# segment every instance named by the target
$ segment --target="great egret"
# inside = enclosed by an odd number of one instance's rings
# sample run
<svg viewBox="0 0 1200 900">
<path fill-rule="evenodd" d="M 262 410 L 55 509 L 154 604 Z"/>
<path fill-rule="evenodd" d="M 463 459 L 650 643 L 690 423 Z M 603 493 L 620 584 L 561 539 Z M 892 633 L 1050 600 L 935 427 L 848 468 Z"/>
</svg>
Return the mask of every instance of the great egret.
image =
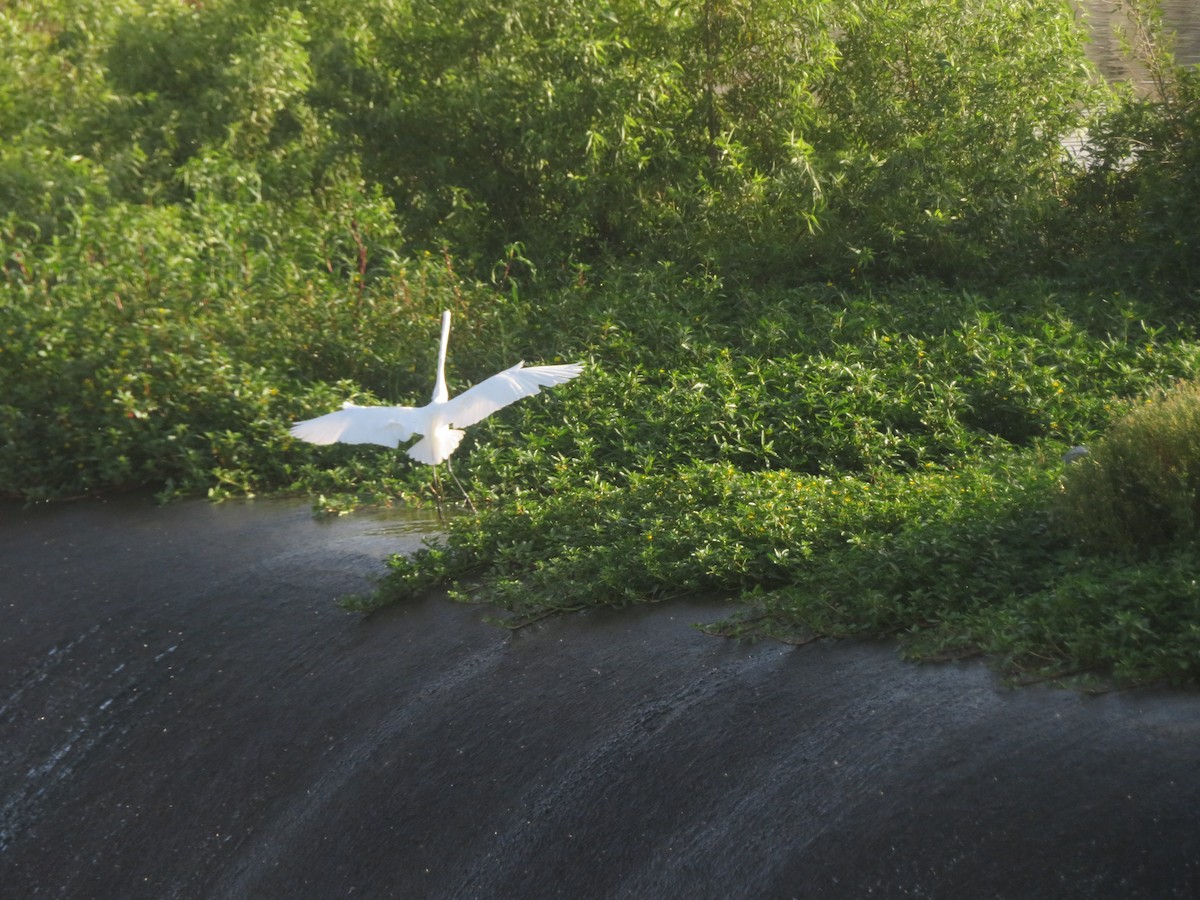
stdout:
<svg viewBox="0 0 1200 900">
<path fill-rule="evenodd" d="M 434 466 L 449 459 L 464 437 L 463 429 L 480 421 L 513 402 L 540 392 L 541 388 L 566 382 L 582 373 L 582 364 L 525 367 L 523 362 L 488 378 L 453 398 L 448 395 L 444 371 L 450 328 L 450 313 L 447 309 L 443 314 L 435 386 L 430 404 L 422 407 L 386 406 L 360 406 L 347 401 L 340 410 L 294 424 L 289 431 L 293 436 L 311 443 L 325 445 L 337 442 L 353 444 L 373 443 L 394 449 L 417 434 L 422 438 L 406 450 L 407 455 L 416 461 Z"/>
</svg>

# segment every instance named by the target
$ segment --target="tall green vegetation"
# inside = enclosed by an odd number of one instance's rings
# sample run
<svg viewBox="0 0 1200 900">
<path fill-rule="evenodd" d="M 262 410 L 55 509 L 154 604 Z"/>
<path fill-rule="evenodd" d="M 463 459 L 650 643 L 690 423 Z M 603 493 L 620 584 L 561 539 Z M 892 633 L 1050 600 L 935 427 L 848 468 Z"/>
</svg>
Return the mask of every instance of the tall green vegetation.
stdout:
<svg viewBox="0 0 1200 900">
<path fill-rule="evenodd" d="M 370 177 L 387 186 L 414 234 L 471 250 L 491 250 L 519 241 L 555 262 L 635 255 L 718 267 L 731 274 L 845 272 L 867 264 L 908 271 L 946 262 L 945 271 L 969 271 L 1030 238 L 1023 221 L 1045 204 L 1063 163 L 1058 138 L 1073 126 L 1090 95 L 1075 27 L 1059 3 L 1033 0 L 1012 3 L 791 0 L 787 2 L 571 2 L 546 5 L 466 2 L 404 6 L 325 63 L 329 82 L 344 89 L 323 99 L 344 128 L 359 136 Z"/>
<path fill-rule="evenodd" d="M 1072 249 L 1105 262 L 1101 269 L 1106 277 L 1119 277 L 1172 290 L 1195 290 L 1200 282 L 1200 238 L 1194 225 L 1200 215 L 1200 152 L 1196 136 L 1200 131 L 1200 66 L 1178 66 L 1172 52 L 1172 41 L 1155 0 L 1122 0 L 1133 24 L 1124 39 L 1148 77 L 1149 93 L 1143 96 L 1130 85 L 1121 85 L 1090 121 L 1089 165 L 1071 184 L 1065 198 L 1067 210 L 1076 218 L 1072 231 L 1081 241 Z"/>
<path fill-rule="evenodd" d="M 125 200 L 187 202 L 189 161 L 213 156 L 251 164 L 269 199 L 292 198 L 335 176 L 349 160 L 394 202 L 407 236 L 421 247 L 444 244 L 488 266 L 517 241 L 556 266 L 637 255 L 746 271 L 840 272 L 869 263 L 900 270 L 939 268 L 964 273 L 1029 236 L 1017 226 L 1049 200 L 1063 163 L 1058 138 L 1073 127 L 1092 93 L 1083 69 L 1079 33 L 1059 2 L 1036 0 L 1003 3 L 861 0 L 516 3 L 266 2 L 194 4 L 147 0 L 117 8 L 46 2 L 8 11 L 10 126 L 40 143 L 104 167 L 108 193 Z M 42 84 L 55 78 L 47 58 L 70 66 L 75 85 Z M 51 98 L 47 115 L 37 115 L 44 86 Z M 49 123 L 56 133 L 43 143 L 38 121 Z"/>
<path fill-rule="evenodd" d="M 586 273 L 670 265 L 694 286 L 661 280 L 662 291 L 696 295 L 695 317 L 734 316 L 723 340 L 737 342 L 737 307 L 718 286 L 841 277 L 867 270 L 954 274 L 935 259 L 954 260 L 961 275 L 1028 257 L 1029 229 L 1062 161 L 1056 142 L 1088 92 L 1070 21 L 1054 3 L 740 2 L 482 3 L 186 2 L 47 3 L 4 7 L 0 164 L 6 349 L 4 492 L 37 497 L 151 482 L 187 491 L 220 483 L 244 489 L 292 484 L 297 475 L 279 428 L 307 393 L 339 378 L 397 400 L 423 390 L 424 324 L 440 306 L 459 305 L 474 333 L 456 344 L 478 373 L 508 361 L 500 356 L 580 349 L 606 355 L 595 334 L 597 299 Z M 632 359 L 656 364 L 645 342 Z M 487 330 L 521 337 L 496 343 Z"/>
<path fill-rule="evenodd" d="M 471 580 L 524 621 L 548 611 L 704 590 L 742 597 L 746 612 L 724 627 L 745 634 L 902 633 L 922 653 L 993 652 L 1019 666 L 1102 666 L 1131 678 L 1193 678 L 1187 603 L 1138 612 L 1134 588 L 1160 599 L 1183 585 L 1188 540 L 1145 550 L 1080 537 L 1063 523 L 1090 518 L 1086 482 L 1121 444 L 1122 426 L 1062 486 L 1061 450 L 1102 435 L 1130 399 L 1195 375 L 1197 75 L 1172 63 L 1148 0 L 1135 2 L 1159 91 L 1149 98 L 1105 86 L 1085 64 L 1080 27 L 1060 0 L 565 0 L 559 3 L 395 0 L 122 0 L 112 3 L 43 0 L 0 5 L 0 494 L 28 500 L 150 486 L 166 495 L 296 490 L 337 497 L 429 499 L 429 474 L 377 448 L 301 446 L 287 437 L 286 423 L 350 399 L 425 402 L 440 309 L 457 311 L 450 379 L 458 388 L 517 360 L 589 359 L 585 378 L 478 425 L 460 451 L 458 470 L 484 512 L 452 526 L 445 542 L 405 561 L 367 607 L 448 579 Z M 1063 136 L 1088 128 L 1087 166 L 1063 150 Z"/>
</svg>

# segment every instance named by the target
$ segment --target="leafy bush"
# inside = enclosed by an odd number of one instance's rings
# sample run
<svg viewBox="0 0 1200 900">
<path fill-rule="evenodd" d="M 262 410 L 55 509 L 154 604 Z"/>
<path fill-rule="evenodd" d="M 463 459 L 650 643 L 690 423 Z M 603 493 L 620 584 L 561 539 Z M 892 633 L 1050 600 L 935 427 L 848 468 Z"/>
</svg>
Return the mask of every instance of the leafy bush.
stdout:
<svg viewBox="0 0 1200 900">
<path fill-rule="evenodd" d="M 521 241 L 538 260 L 596 262 L 630 255 L 712 267 L 742 277 L 875 268 L 908 272 L 918 265 L 945 274 L 976 268 L 1029 259 L 1030 229 L 1045 205 L 1053 205 L 1063 157 L 1058 137 L 1073 128 L 1091 90 L 1077 29 L 1061 4 L 1052 0 L 974 3 L 797 0 L 643 3 L 614 0 L 546 4 L 461 1 L 415 11 L 390 4 L 366 4 L 344 22 L 317 4 L 308 8 L 315 79 L 312 102 L 339 130 L 357 136 L 367 177 L 387 187 L 416 239 L 473 249 L 489 265 L 506 245 Z"/>
<path fill-rule="evenodd" d="M 138 14 L 123 19 L 104 49 L 105 76 L 111 92 L 104 106 L 88 110 L 80 128 L 119 177 L 123 199 L 177 200 L 187 196 L 188 184 L 177 177 L 182 167 L 202 156 L 216 153 L 253 164 L 260 191 L 273 200 L 305 193 L 317 184 L 336 156 L 336 141 L 321 125 L 307 100 L 312 84 L 308 23 L 302 11 L 270 3 L 161 4 L 151 2 Z"/>
<path fill-rule="evenodd" d="M 1200 533 L 1200 382 L 1178 384 L 1175 389 L 1139 404 L 1115 424 L 1093 448 L 1091 454 L 1072 466 L 1064 490 L 1061 515 L 1064 530 L 1096 550 L 1146 550 L 1180 541 L 1194 541 Z"/>
<path fill-rule="evenodd" d="M 499 606 L 509 612 L 500 622 L 518 628 L 549 615 L 594 607 L 660 601 L 686 593 L 717 594 L 738 602 L 737 612 L 706 628 L 715 634 L 803 642 L 830 636 L 898 636 L 911 658 L 944 659 L 989 654 L 1014 677 L 1059 678 L 1088 672 L 1128 682 L 1190 682 L 1200 676 L 1200 593 L 1196 592 L 1196 546 L 1137 560 L 1127 556 L 1080 556 L 1054 535 L 1052 505 L 1061 470 L 1057 455 L 1036 450 L 951 470 L 940 468 L 861 479 L 800 475 L 783 469 L 753 473 L 713 464 L 632 477 L 620 486 L 594 477 L 586 485 L 541 498 L 523 498 L 448 522 L 448 535 L 411 556 L 395 556 L 375 594 L 343 600 L 347 609 L 367 611 L 447 584 L 456 599 Z"/>
<path fill-rule="evenodd" d="M 922 273 L 959 279 L 977 272 L 1000 278 L 1012 268 L 1041 264 L 1038 233 L 1065 173 L 1061 137 L 1078 125 L 1078 110 L 1096 103 L 1097 87 L 1089 82 L 1081 49 L 1082 36 L 1060 3 L 1035 0 L 1009 3 L 921 0 L 900 4 L 881 1 L 846 4 L 839 44 L 842 61 L 820 84 L 824 133 L 810 140 L 823 152 L 827 211 L 816 246 L 842 266 Z"/>
<path fill-rule="evenodd" d="M 0 285 L 0 376 L 8 389 L 0 406 L 0 493 L 34 498 L 148 484 L 191 493 L 219 486 L 239 491 L 286 487 L 299 478 L 301 464 L 285 431 L 288 421 L 374 389 L 399 399 L 413 390 L 425 395 L 437 345 L 430 324 L 445 305 L 467 310 L 470 297 L 440 258 L 403 259 L 387 248 L 396 236 L 390 205 L 345 181 L 315 200 L 293 207 L 244 200 L 252 180 L 231 161 L 211 159 L 190 171 L 195 200 L 187 205 L 155 207 L 115 203 L 99 209 L 85 201 L 69 208 L 68 230 L 50 243 L 11 229 L 0 235 L 5 280 Z"/>
<path fill-rule="evenodd" d="M 1200 67 L 1175 64 L 1170 33 L 1164 28 L 1158 4 L 1149 0 L 1126 0 L 1124 4 L 1135 26 L 1127 51 L 1148 74 L 1153 89 L 1147 97 L 1127 85 L 1095 110 L 1088 127 L 1085 170 L 1070 185 L 1060 233 L 1076 244 L 1062 250 L 1063 254 L 1082 255 L 1087 266 L 1107 280 L 1115 277 L 1194 290 L 1200 281 L 1200 241 L 1195 224 L 1200 217 Z"/>
<path fill-rule="evenodd" d="M 596 258 L 638 250 L 670 255 L 710 212 L 719 214 L 724 187 L 736 192 L 767 168 L 788 163 L 801 143 L 789 137 L 812 106 L 809 84 L 835 60 L 824 0 L 645 3 L 617 0 L 503 4 L 463 0 L 423 7 L 419 14 L 376 3 L 373 27 L 346 32 L 345 46 L 320 55 L 325 110 L 362 140 L 365 171 L 390 189 L 415 236 L 480 250 L 489 263 L 504 245 L 523 241 L 541 259 Z"/>
<path fill-rule="evenodd" d="M 31 137 L 52 129 L 49 142 L 65 157 L 82 156 L 104 171 L 109 190 L 121 201 L 177 202 L 190 196 L 184 171 L 198 157 L 220 155 L 248 164 L 265 199 L 296 199 L 348 163 L 393 200 L 415 250 L 447 245 L 481 275 L 515 243 L 545 271 L 564 272 L 633 254 L 645 260 L 669 259 L 758 283 L 776 277 L 924 272 L 946 278 L 1004 274 L 1017 265 L 1043 264 L 1053 235 L 1039 230 L 1069 183 L 1059 138 L 1079 125 L 1080 110 L 1102 105 L 1087 74 L 1076 25 L 1058 0 L 971 3 L 799 0 L 639 3 L 623 0 L 546 4 L 468 0 L 413 8 L 380 0 L 185 4 L 143 0 L 106 13 L 102 4 L 47 3 L 40 17 L 5 10 L 8 100 L 0 116 Z M 73 87 L 54 82 L 51 56 L 72 68 Z"/>
</svg>

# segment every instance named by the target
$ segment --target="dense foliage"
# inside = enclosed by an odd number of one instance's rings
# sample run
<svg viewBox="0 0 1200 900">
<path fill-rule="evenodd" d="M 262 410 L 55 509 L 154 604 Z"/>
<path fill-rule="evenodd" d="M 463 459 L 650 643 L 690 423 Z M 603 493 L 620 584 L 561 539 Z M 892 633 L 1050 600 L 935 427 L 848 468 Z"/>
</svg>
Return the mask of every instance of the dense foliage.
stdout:
<svg viewBox="0 0 1200 900">
<path fill-rule="evenodd" d="M 431 387 L 438 312 L 456 311 L 449 379 L 459 388 L 515 361 L 587 360 L 585 377 L 472 428 L 456 469 L 482 512 L 454 520 L 444 541 L 404 560 L 365 608 L 450 580 L 513 610 L 519 623 L 551 611 L 711 590 L 746 600 L 727 632 L 775 636 L 901 632 L 921 654 L 989 651 L 1018 666 L 1103 668 L 1132 679 L 1197 676 L 1195 586 L 1185 576 L 1194 552 L 1196 443 L 1179 424 L 1189 406 L 1165 402 L 1099 440 L 1133 400 L 1195 375 L 1200 77 L 1172 61 L 1149 0 L 1130 0 L 1157 92 L 1148 97 L 1100 83 L 1084 59 L 1082 30 L 1060 0 L 564 0 L 560 2 L 273 0 L 43 0 L 0 7 L 0 495 L 33 500 L 150 486 L 163 495 L 305 491 L 335 509 L 368 499 L 430 500 L 434 483 L 402 455 L 365 447 L 309 448 L 286 435 L 288 422 L 353 400 L 423 403 Z M 1177 436 L 1163 475 L 1181 524 L 1151 547 L 1067 525 L 1097 520 L 1098 478 L 1123 497 L 1120 518 L 1155 517 L 1129 487 L 1164 432 Z M 1084 440 L 1096 450 L 1064 483 L 1061 451 Z M 1084 160 L 1065 151 L 1064 138 L 1088 128 Z"/>
<path fill-rule="evenodd" d="M 1147 398 L 1114 423 L 1096 447 L 1072 469 L 1066 482 L 1062 516 L 1066 528 L 1092 547 L 1102 551 L 1130 551 L 1151 552 L 1170 545 L 1194 543 L 1200 535 L 1200 471 L 1196 465 L 1200 447 L 1200 383 L 1187 382 L 1160 396 Z"/>
</svg>

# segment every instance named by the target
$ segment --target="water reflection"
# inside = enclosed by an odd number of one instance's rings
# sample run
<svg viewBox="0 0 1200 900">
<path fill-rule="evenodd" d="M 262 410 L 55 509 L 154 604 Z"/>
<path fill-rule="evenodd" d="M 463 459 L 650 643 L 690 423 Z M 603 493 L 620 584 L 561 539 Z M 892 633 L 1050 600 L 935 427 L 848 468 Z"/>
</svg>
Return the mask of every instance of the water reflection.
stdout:
<svg viewBox="0 0 1200 900">
<path fill-rule="evenodd" d="M 432 535 L 444 531 L 446 520 L 459 513 L 453 508 L 448 508 L 440 512 L 434 507 L 410 507 L 399 506 L 388 508 L 374 508 L 366 512 L 373 524 L 366 533 L 375 536 L 418 535 Z"/>
</svg>

